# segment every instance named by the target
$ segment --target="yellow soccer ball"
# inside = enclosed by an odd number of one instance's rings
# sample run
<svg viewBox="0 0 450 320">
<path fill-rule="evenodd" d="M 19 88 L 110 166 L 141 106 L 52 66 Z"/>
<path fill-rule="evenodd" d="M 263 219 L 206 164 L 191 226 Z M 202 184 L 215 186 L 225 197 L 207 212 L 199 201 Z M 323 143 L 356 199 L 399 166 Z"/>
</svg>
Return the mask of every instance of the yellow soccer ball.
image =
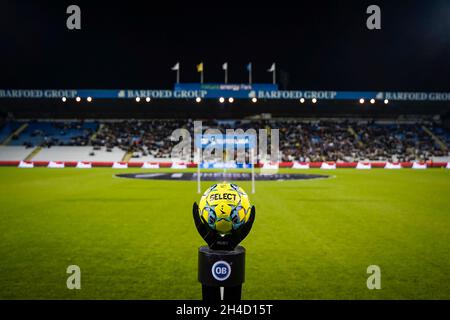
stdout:
<svg viewBox="0 0 450 320">
<path fill-rule="evenodd" d="M 222 235 L 228 234 L 239 228 L 248 221 L 251 209 L 251 205 L 247 194 L 243 189 L 236 185 L 231 183 L 223 183 L 219 184 L 215 184 L 206 190 L 202 196 L 199 203 L 199 214 L 203 219 L 204 222 L 211 228 L 218 231 Z"/>
</svg>

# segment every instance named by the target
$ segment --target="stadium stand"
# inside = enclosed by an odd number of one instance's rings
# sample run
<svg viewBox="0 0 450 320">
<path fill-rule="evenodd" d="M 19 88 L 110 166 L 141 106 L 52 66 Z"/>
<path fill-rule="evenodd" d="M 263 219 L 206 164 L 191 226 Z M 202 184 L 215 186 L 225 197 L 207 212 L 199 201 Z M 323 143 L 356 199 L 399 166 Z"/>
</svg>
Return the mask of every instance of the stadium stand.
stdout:
<svg viewBox="0 0 450 320">
<path fill-rule="evenodd" d="M 0 144 L 4 142 L 12 133 L 20 127 L 20 124 L 17 122 L 7 122 L 1 127 L 0 128 Z"/>
<path fill-rule="evenodd" d="M 241 128 L 245 130 L 251 127 L 256 129 L 269 127 L 280 129 L 280 148 L 283 155 L 283 161 L 292 161 L 297 160 L 303 162 L 334 161 L 346 162 L 361 161 L 423 161 L 430 160 L 434 157 L 448 156 L 448 152 L 434 141 L 432 137 L 419 125 L 407 123 L 377 122 L 320 121 L 312 122 L 288 119 L 281 120 L 234 121 L 225 123 L 211 122 L 203 123 L 203 129 L 210 127 L 217 128 L 223 132 L 229 128 Z M 133 154 L 133 159 L 139 159 L 143 161 L 151 161 L 155 158 L 168 158 L 172 147 L 175 143 L 169 138 L 172 131 L 177 128 L 187 128 L 193 136 L 193 120 L 184 121 L 166 120 L 154 120 L 152 121 L 124 121 L 104 124 L 104 131 L 94 143 L 111 147 L 115 146 Z M 429 124 L 437 130 L 445 130 L 433 124 Z"/>
<path fill-rule="evenodd" d="M 33 150 L 22 146 L 0 146 L 0 160 L 3 161 L 17 161 L 24 160 L 32 151 Z"/>
<path fill-rule="evenodd" d="M 154 120 L 144 121 L 126 120 L 128 121 L 110 122 L 106 122 L 96 136 L 92 141 L 92 145 L 97 146 L 106 146 L 107 148 L 118 147 L 127 152 L 135 153 L 136 156 L 145 157 L 149 159 L 158 158 L 168 158 L 170 155 L 170 150 L 174 144 L 169 138 L 173 130 L 180 128 L 185 128 L 193 132 L 193 123 L 191 120 L 185 121 L 163 120 Z"/>
<path fill-rule="evenodd" d="M 282 161 L 317 162 L 325 161 L 350 162 L 388 161 L 393 162 L 424 161 L 449 158 L 450 134 L 441 126 L 435 122 L 392 121 L 354 120 L 350 121 L 326 120 L 313 121 L 301 119 L 270 119 L 268 120 L 252 120 L 204 121 L 202 125 L 203 129 L 216 128 L 224 132 L 230 128 L 276 128 L 280 129 L 280 148 L 282 155 Z M 173 130 L 181 128 L 187 129 L 193 137 L 193 120 L 126 120 L 95 122 L 51 122 L 47 121 L 31 122 L 10 144 L 16 146 L 36 146 L 43 147 L 33 154 L 32 161 L 123 161 L 139 162 L 152 161 L 167 161 L 173 146 L 178 142 L 170 140 L 170 136 Z M 11 150 L 10 156 L 4 147 L 0 153 L 0 160 L 22 160 L 33 151 L 23 147 Z M 2 136 L 8 136 L 21 124 L 16 122 L 7 122 L 1 129 Z"/>
<path fill-rule="evenodd" d="M 437 126 L 433 126 L 430 128 L 434 135 L 435 134 L 447 147 L 450 146 L 450 132 L 446 131 L 444 128 Z"/>
<path fill-rule="evenodd" d="M 96 122 L 59 122 L 35 121 L 29 123 L 27 128 L 18 136 L 11 140 L 10 145 L 22 145 L 31 147 L 36 146 L 47 146 L 66 145 L 71 146 L 75 145 L 77 146 L 88 145 L 89 139 L 97 129 L 98 125 Z"/>
</svg>

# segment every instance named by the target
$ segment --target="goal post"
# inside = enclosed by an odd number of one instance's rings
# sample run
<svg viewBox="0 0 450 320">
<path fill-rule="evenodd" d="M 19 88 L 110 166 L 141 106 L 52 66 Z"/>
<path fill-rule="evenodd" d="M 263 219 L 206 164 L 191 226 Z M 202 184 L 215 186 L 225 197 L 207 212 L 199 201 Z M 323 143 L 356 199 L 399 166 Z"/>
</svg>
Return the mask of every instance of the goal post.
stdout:
<svg viewBox="0 0 450 320">
<path fill-rule="evenodd" d="M 197 170 L 197 193 L 200 194 L 201 194 L 201 157 L 201 150 L 200 148 L 196 148 L 197 152 L 196 154 Z"/>
<path fill-rule="evenodd" d="M 251 156 L 250 155 L 251 175 L 252 193 L 253 194 L 255 194 L 256 191 L 255 186 L 255 151 L 255 147 L 251 148 L 250 154 Z"/>
</svg>

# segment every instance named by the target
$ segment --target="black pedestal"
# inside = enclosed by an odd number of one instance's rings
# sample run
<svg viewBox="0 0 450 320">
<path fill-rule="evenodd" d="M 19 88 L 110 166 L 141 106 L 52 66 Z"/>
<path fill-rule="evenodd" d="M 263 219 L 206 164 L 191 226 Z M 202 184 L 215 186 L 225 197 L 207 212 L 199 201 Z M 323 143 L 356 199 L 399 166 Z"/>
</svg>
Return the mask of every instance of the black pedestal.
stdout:
<svg viewBox="0 0 450 320">
<path fill-rule="evenodd" d="M 227 301 L 236 301 L 241 299 L 241 294 L 242 284 L 245 280 L 245 248 L 241 246 L 237 246 L 234 250 L 213 250 L 206 246 L 199 247 L 198 258 L 198 279 L 202 286 L 202 292 L 203 300 L 212 302 L 224 300 Z"/>
</svg>

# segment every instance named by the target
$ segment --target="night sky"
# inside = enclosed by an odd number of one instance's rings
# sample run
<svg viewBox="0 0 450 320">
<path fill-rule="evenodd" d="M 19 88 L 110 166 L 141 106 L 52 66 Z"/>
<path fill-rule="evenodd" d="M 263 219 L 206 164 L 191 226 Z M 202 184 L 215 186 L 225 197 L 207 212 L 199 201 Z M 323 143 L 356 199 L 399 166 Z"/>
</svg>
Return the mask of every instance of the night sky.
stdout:
<svg viewBox="0 0 450 320">
<path fill-rule="evenodd" d="M 245 64 L 253 62 L 253 81 L 271 83 L 271 74 L 266 71 L 273 62 L 277 62 L 279 86 L 288 89 L 450 91 L 450 1 L 319 1 L 309 1 L 295 5 L 272 0 L 271 4 L 258 2 L 228 2 L 210 1 L 208 5 L 188 1 L 157 4 L 152 1 L 125 1 L 121 2 L 71 1 L 19 1 L 2 0 L 0 4 L 0 88 L 143 88 L 147 89 L 172 88 L 175 81 L 175 73 L 169 69 L 179 60 L 181 64 L 181 82 L 199 82 L 199 77 L 194 66 L 203 60 L 205 68 L 205 82 L 223 82 L 222 63 L 229 62 L 229 82 L 244 83 L 248 80 Z M 82 27 L 81 31 L 69 31 L 66 27 L 66 7 L 71 4 L 77 4 L 81 7 Z M 378 4 L 381 8 L 382 30 L 369 31 L 366 27 L 366 7 L 371 4 Z"/>
</svg>

